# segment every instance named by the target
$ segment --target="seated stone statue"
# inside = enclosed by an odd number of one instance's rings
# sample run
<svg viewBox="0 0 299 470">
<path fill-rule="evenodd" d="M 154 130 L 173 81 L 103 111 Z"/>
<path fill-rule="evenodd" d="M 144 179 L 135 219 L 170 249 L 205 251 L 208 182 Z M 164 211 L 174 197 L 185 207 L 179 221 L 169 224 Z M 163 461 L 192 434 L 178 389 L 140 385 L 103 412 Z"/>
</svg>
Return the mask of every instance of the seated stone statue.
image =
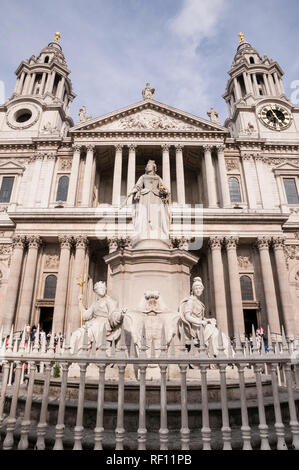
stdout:
<svg viewBox="0 0 299 470">
<path fill-rule="evenodd" d="M 182 331 L 184 331 L 185 336 L 190 342 L 193 337 L 195 346 L 199 346 L 200 342 L 200 328 L 203 327 L 204 342 L 208 353 L 211 341 L 212 343 L 213 349 L 216 355 L 218 354 L 218 343 L 219 331 L 216 325 L 216 320 L 213 318 L 205 318 L 205 305 L 199 300 L 204 290 L 204 287 L 201 278 L 198 277 L 194 279 L 191 296 L 186 298 L 181 302 L 179 311 L 180 313 L 180 319 L 178 324 L 180 337 L 182 335 Z M 222 332 L 223 343 L 226 355 L 228 352 L 228 344 L 229 340 Z"/>
<path fill-rule="evenodd" d="M 94 285 L 94 292 L 96 293 L 97 297 L 96 301 L 92 304 L 90 308 L 83 311 L 83 320 L 85 323 L 82 327 L 73 333 L 71 339 L 71 349 L 74 349 L 76 342 L 78 342 L 78 347 L 80 350 L 83 344 L 84 333 L 87 329 L 88 337 L 88 347 L 90 347 L 93 342 L 96 342 L 98 348 L 102 339 L 102 334 L 104 326 L 106 327 L 106 335 L 107 341 L 111 342 L 114 340 L 116 343 L 119 338 L 121 333 L 121 327 L 126 310 L 119 311 L 117 308 L 117 302 L 115 301 L 106 294 L 106 286 L 105 282 L 100 282 Z M 82 302 L 82 296 L 79 297 L 79 302 Z"/>
</svg>

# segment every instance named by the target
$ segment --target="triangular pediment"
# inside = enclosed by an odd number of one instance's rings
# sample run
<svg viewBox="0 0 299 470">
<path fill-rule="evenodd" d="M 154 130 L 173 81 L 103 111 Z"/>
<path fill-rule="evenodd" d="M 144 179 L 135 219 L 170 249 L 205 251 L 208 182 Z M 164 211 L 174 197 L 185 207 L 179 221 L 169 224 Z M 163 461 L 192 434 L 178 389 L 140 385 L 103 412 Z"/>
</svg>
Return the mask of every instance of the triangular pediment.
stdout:
<svg viewBox="0 0 299 470">
<path fill-rule="evenodd" d="M 71 132 L 132 132 L 185 132 L 189 131 L 194 132 L 206 132 L 229 133 L 228 129 L 218 124 L 198 117 L 171 107 L 153 100 L 146 100 L 95 119 L 91 119 L 79 124 L 71 129 Z"/>
<path fill-rule="evenodd" d="M 25 167 L 13 161 L 10 161 L 0 164 L 0 170 L 4 170 L 19 171 L 24 171 L 25 169 Z"/>
<path fill-rule="evenodd" d="M 297 163 L 293 163 L 286 161 L 282 163 L 274 167 L 276 168 L 272 169 L 275 171 L 280 170 L 299 170 L 299 165 Z"/>
</svg>

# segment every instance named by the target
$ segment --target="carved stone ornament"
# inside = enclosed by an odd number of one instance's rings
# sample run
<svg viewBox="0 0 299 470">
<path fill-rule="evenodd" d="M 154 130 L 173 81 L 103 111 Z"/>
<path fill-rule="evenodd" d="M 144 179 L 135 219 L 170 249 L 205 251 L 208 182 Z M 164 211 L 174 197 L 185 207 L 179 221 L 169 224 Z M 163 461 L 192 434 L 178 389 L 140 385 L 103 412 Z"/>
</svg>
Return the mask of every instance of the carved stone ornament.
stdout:
<svg viewBox="0 0 299 470">
<path fill-rule="evenodd" d="M 59 265 L 59 255 L 57 254 L 50 254 L 46 256 L 45 261 L 45 267 L 48 269 L 58 269 Z"/>
<path fill-rule="evenodd" d="M 14 235 L 12 239 L 12 245 L 13 249 L 14 249 L 18 248 L 23 250 L 26 242 L 26 237 L 22 235 Z"/>
<path fill-rule="evenodd" d="M 286 262 L 288 268 L 289 270 L 289 264 L 290 260 L 295 260 L 297 256 L 298 248 L 296 245 L 285 245 L 284 247 L 284 251 Z"/>
<path fill-rule="evenodd" d="M 2 244 L 4 245 L 0 245 L 0 256 L 10 256 L 12 251 L 12 245 L 8 244 Z"/>
<path fill-rule="evenodd" d="M 223 242 L 223 238 L 221 238 L 216 236 L 209 239 L 209 245 L 212 250 L 215 249 L 219 249 L 221 250 Z"/>
<path fill-rule="evenodd" d="M 227 171 L 239 170 L 239 161 L 236 159 L 226 159 L 226 165 Z"/>
<path fill-rule="evenodd" d="M 267 249 L 268 251 L 271 241 L 271 237 L 263 236 L 264 237 L 259 237 L 256 242 L 257 247 L 260 249 Z"/>
<path fill-rule="evenodd" d="M 39 249 L 42 243 L 42 241 L 40 237 L 35 235 L 30 235 L 32 236 L 27 237 L 28 245 L 29 249 L 36 248 L 34 249 Z"/>
<path fill-rule="evenodd" d="M 66 235 L 62 235 L 58 237 L 58 239 L 62 250 L 64 248 L 71 249 L 73 242 L 73 237 Z"/>
<path fill-rule="evenodd" d="M 144 293 L 145 297 L 145 307 L 143 313 L 144 313 L 150 316 L 154 316 L 162 312 L 162 309 L 159 302 L 160 294 L 158 291 L 148 291 Z"/>
<path fill-rule="evenodd" d="M 68 158 L 69 159 L 60 159 L 59 166 L 59 170 L 62 171 L 70 171 L 72 167 L 72 160 Z"/>
<path fill-rule="evenodd" d="M 273 237 L 272 242 L 274 249 L 276 250 L 280 249 L 284 249 L 285 243 L 285 237 Z"/>
<path fill-rule="evenodd" d="M 73 238 L 75 243 L 76 249 L 80 248 L 82 249 L 86 249 L 88 245 L 88 238 L 85 236 L 80 236 L 82 235 Z"/>
<path fill-rule="evenodd" d="M 225 245 L 227 249 L 227 250 L 232 249 L 236 249 L 239 241 L 239 238 L 234 236 L 230 236 L 232 237 L 226 237 L 225 240 Z"/>
<path fill-rule="evenodd" d="M 121 129 L 125 129 L 132 130 L 130 129 L 143 130 L 165 131 L 172 130 L 184 131 L 193 130 L 197 130 L 197 127 L 186 124 L 177 119 L 174 119 L 168 116 L 164 115 L 160 115 L 150 111 L 146 111 L 148 112 L 139 113 L 133 116 L 129 116 L 124 118 L 119 121 L 118 126 Z"/>
<path fill-rule="evenodd" d="M 238 264 L 241 269 L 245 269 L 245 270 L 253 266 L 251 262 L 250 257 L 246 256 L 238 256 Z"/>
</svg>

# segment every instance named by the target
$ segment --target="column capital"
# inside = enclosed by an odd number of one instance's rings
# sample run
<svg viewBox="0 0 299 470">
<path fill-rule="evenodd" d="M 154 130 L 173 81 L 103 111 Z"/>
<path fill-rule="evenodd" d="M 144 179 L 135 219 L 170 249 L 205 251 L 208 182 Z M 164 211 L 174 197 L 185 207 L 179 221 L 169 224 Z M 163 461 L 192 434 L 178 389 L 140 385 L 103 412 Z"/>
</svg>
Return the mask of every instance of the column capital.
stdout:
<svg viewBox="0 0 299 470">
<path fill-rule="evenodd" d="M 74 143 L 72 147 L 75 152 L 81 152 L 83 145 L 81 144 Z"/>
<path fill-rule="evenodd" d="M 165 143 L 161 145 L 163 151 L 169 151 L 171 146 L 171 144 L 167 143 Z"/>
<path fill-rule="evenodd" d="M 285 245 L 285 237 L 282 236 L 272 237 L 272 244 L 274 248 L 274 250 L 283 250 Z"/>
<path fill-rule="evenodd" d="M 138 146 L 136 143 L 131 143 L 133 144 L 129 144 L 128 147 L 130 152 L 135 152 Z"/>
<path fill-rule="evenodd" d="M 124 146 L 123 144 L 115 144 L 114 146 L 117 152 L 121 152 Z"/>
<path fill-rule="evenodd" d="M 211 152 L 214 146 L 213 144 L 204 144 L 203 147 L 204 151 L 206 152 L 210 151 Z"/>
<path fill-rule="evenodd" d="M 184 147 L 184 145 L 180 144 L 175 144 L 174 146 L 176 150 L 176 152 L 182 151 Z"/>
<path fill-rule="evenodd" d="M 259 250 L 266 249 L 268 250 L 271 242 L 271 237 L 265 236 L 260 236 L 262 237 L 258 237 L 256 241 L 256 246 L 257 246 Z"/>
<path fill-rule="evenodd" d="M 12 239 L 12 248 L 15 249 L 15 248 L 24 249 L 24 248 L 26 241 L 26 237 L 23 235 L 14 235 Z"/>
<path fill-rule="evenodd" d="M 56 153 L 57 152 L 48 152 L 44 155 L 47 157 L 47 160 L 53 160 L 55 161 L 57 156 Z"/>
<path fill-rule="evenodd" d="M 214 147 L 216 148 L 218 152 L 224 152 L 226 147 L 225 146 L 224 144 L 216 144 Z"/>
<path fill-rule="evenodd" d="M 225 237 L 224 242 L 227 250 L 232 249 L 236 249 L 239 242 L 239 238 L 236 236 L 231 236 L 229 237 Z"/>
<path fill-rule="evenodd" d="M 75 237 L 74 238 L 74 242 L 76 249 L 86 249 L 88 245 L 88 238 L 89 237 L 80 235 Z"/>
<path fill-rule="evenodd" d="M 216 236 L 214 237 L 210 237 L 208 243 L 209 245 L 212 250 L 219 249 L 221 250 L 223 242 L 224 242 L 224 238 Z"/>
<path fill-rule="evenodd" d="M 255 156 L 251 153 L 241 153 L 241 159 L 244 161 L 251 161 L 251 159 Z"/>
<path fill-rule="evenodd" d="M 43 160 L 47 155 L 47 153 L 45 152 L 39 151 L 41 152 L 36 152 L 31 158 L 32 161 L 41 160 Z"/>
<path fill-rule="evenodd" d="M 70 250 L 73 244 L 73 237 L 68 235 L 59 235 L 58 237 L 59 243 L 61 247 L 61 249 L 66 248 Z"/>
<path fill-rule="evenodd" d="M 119 243 L 119 239 L 116 237 L 112 237 L 114 238 L 107 238 L 109 249 L 109 254 L 114 252 L 118 250 Z"/>
<path fill-rule="evenodd" d="M 89 152 L 94 152 L 94 151 L 96 147 L 96 146 L 97 145 L 93 144 L 89 143 L 91 144 L 86 144 L 86 150 Z"/>
<path fill-rule="evenodd" d="M 27 240 L 29 249 L 33 248 L 35 249 L 39 249 L 39 248 L 42 244 L 42 238 L 41 240 L 40 236 L 35 235 L 31 235 L 27 237 L 26 236 Z"/>
</svg>

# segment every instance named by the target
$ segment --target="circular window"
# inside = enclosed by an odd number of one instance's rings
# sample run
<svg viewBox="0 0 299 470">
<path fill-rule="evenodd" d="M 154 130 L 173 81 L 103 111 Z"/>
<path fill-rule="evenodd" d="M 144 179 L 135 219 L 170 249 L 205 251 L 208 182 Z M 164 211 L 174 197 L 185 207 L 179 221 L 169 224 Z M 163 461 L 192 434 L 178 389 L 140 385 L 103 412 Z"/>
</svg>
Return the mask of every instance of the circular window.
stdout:
<svg viewBox="0 0 299 470">
<path fill-rule="evenodd" d="M 30 120 L 32 116 L 32 112 L 30 110 L 26 109 L 27 110 L 21 110 L 16 113 L 15 118 L 16 122 L 19 123 L 24 123 Z"/>
</svg>

